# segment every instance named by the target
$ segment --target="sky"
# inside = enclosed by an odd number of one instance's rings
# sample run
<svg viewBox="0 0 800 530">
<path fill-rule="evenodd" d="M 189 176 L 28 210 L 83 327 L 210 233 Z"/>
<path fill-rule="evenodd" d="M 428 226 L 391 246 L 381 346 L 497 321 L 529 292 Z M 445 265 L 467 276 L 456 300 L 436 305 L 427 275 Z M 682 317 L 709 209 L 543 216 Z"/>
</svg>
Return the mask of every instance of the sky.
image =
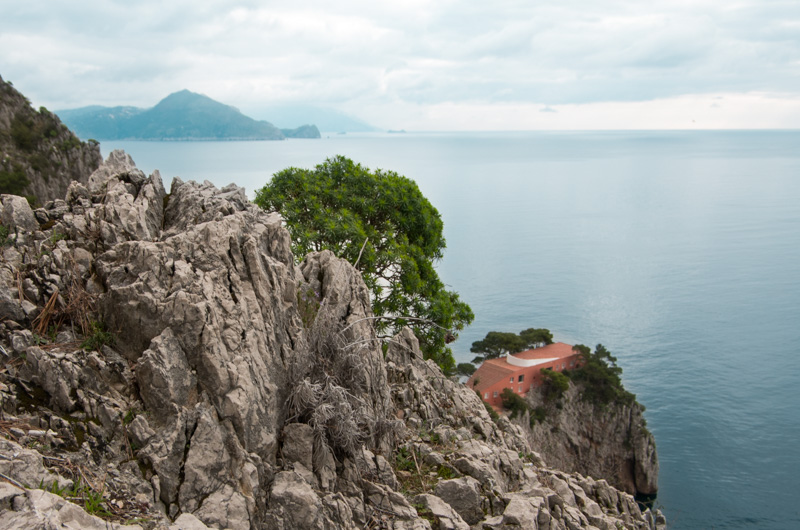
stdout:
<svg viewBox="0 0 800 530">
<path fill-rule="evenodd" d="M 305 104 L 335 109 L 385 129 L 452 131 L 464 130 L 800 128 L 800 0 L 560 0 L 556 2 L 505 0 L 302 1 L 142 0 L 130 1 L 0 0 L 0 74 L 38 106 L 56 110 L 92 105 L 150 107 L 170 93 L 183 89 L 202 93 L 262 120 L 268 106 Z"/>
</svg>

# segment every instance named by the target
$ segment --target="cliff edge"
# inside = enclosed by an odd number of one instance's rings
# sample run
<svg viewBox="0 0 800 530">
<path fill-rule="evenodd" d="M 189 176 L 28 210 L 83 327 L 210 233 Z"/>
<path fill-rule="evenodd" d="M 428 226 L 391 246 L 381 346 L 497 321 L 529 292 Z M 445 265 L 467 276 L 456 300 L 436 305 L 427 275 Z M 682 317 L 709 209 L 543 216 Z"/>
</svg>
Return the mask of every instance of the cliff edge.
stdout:
<svg viewBox="0 0 800 530">
<path fill-rule="evenodd" d="M 653 496 L 657 493 L 659 467 L 654 437 L 647 429 L 642 406 L 634 400 L 630 402 L 615 402 L 602 406 L 582 398 L 582 383 L 572 383 L 557 404 L 544 405 L 545 415 L 542 421 L 534 421 L 526 431 L 531 444 L 538 450 L 549 465 L 570 472 L 578 472 L 585 475 L 605 478 L 613 486 L 634 495 Z M 534 401 L 534 406 L 539 406 L 542 400 Z"/>
</svg>

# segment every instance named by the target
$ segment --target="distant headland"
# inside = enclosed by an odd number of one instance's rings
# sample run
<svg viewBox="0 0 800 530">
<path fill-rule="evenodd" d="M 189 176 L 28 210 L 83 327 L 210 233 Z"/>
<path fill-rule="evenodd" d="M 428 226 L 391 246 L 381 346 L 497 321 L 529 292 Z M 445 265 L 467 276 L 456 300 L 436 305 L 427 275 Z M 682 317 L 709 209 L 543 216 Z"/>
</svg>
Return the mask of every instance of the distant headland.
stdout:
<svg viewBox="0 0 800 530">
<path fill-rule="evenodd" d="M 148 109 L 129 106 L 106 107 L 100 106 L 89 106 L 76 109 L 55 111 L 60 119 L 82 139 L 115 140 L 128 139 L 145 140 L 283 140 L 287 138 L 321 138 L 320 132 L 315 125 L 306 125 L 293 129 L 280 129 L 269 122 L 248 117 L 235 108 L 216 101 L 204 95 L 184 90 L 169 95 L 153 107 Z"/>
</svg>

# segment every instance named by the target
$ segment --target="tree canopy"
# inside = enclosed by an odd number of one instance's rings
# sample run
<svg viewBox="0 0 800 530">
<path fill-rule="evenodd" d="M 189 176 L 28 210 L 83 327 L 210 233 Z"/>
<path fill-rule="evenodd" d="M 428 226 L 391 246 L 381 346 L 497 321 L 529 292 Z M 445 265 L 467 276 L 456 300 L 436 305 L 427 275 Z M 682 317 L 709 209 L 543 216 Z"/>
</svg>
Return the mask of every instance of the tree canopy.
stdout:
<svg viewBox="0 0 800 530">
<path fill-rule="evenodd" d="M 476 366 L 471 363 L 459 363 L 456 369 L 456 373 L 463 376 L 471 376 L 476 370 Z"/>
<path fill-rule="evenodd" d="M 552 344 L 553 335 L 548 329 L 542 328 L 529 328 L 517 334 L 506 332 L 489 331 L 483 340 L 473 342 L 470 352 L 479 354 L 472 362 L 479 363 L 488 359 L 497 358 L 507 354 L 515 353 L 549 344 Z"/>
<path fill-rule="evenodd" d="M 595 348 L 594 354 L 586 345 L 576 345 L 572 349 L 581 354 L 582 364 L 576 369 L 570 372 L 570 377 L 573 381 L 585 383 L 582 393 L 583 398 L 596 404 L 603 405 L 613 402 L 631 403 L 635 400 L 635 396 L 624 389 L 621 379 L 622 368 L 616 365 L 617 360 L 602 344 L 598 344 Z"/>
<path fill-rule="evenodd" d="M 256 192 L 255 203 L 264 209 L 281 211 L 290 232 L 295 255 L 303 256 L 312 251 L 329 250 L 353 264 L 360 272 L 371 293 L 374 315 L 387 318 L 376 321 L 379 333 L 391 335 L 407 324 L 411 326 L 419 339 L 425 357 L 434 359 L 448 374 L 455 370 L 455 361 L 447 344 L 454 339 L 454 332 L 471 323 L 474 317 L 471 308 L 455 293 L 446 289 L 433 265 L 442 257 L 445 246 L 441 216 L 421 192 L 415 182 L 392 171 L 370 170 L 342 156 L 335 156 L 312 169 L 288 168 L 275 174 L 271 182 Z"/>
</svg>

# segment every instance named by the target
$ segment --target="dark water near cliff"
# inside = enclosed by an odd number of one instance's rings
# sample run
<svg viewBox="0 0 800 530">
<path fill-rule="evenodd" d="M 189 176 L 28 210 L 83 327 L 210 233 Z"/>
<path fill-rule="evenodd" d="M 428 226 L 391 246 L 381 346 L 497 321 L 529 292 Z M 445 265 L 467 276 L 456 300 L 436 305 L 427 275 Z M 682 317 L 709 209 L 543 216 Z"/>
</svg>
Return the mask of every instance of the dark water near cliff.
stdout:
<svg viewBox="0 0 800 530">
<path fill-rule="evenodd" d="M 597 133 L 430 134 L 335 136 L 326 139 L 279 142 L 169 143 L 119 142 L 102 144 L 104 154 L 116 147 L 125 148 L 143 170 L 160 169 L 164 178 L 207 179 L 220 186 L 234 181 L 252 193 L 274 172 L 288 166 L 308 167 L 340 153 L 373 168 L 391 169 L 414 179 L 443 216 L 449 249 L 439 268 L 444 280 L 474 307 L 476 321 L 454 345 L 458 361 L 470 360 L 469 345 L 490 330 L 519 331 L 530 326 L 551 328 L 558 340 L 592 345 L 601 342 L 620 358 L 626 386 L 647 406 L 646 419 L 657 440 L 661 466 L 659 498 L 672 528 L 800 528 L 800 410 L 800 132 L 605 132 Z"/>
</svg>

